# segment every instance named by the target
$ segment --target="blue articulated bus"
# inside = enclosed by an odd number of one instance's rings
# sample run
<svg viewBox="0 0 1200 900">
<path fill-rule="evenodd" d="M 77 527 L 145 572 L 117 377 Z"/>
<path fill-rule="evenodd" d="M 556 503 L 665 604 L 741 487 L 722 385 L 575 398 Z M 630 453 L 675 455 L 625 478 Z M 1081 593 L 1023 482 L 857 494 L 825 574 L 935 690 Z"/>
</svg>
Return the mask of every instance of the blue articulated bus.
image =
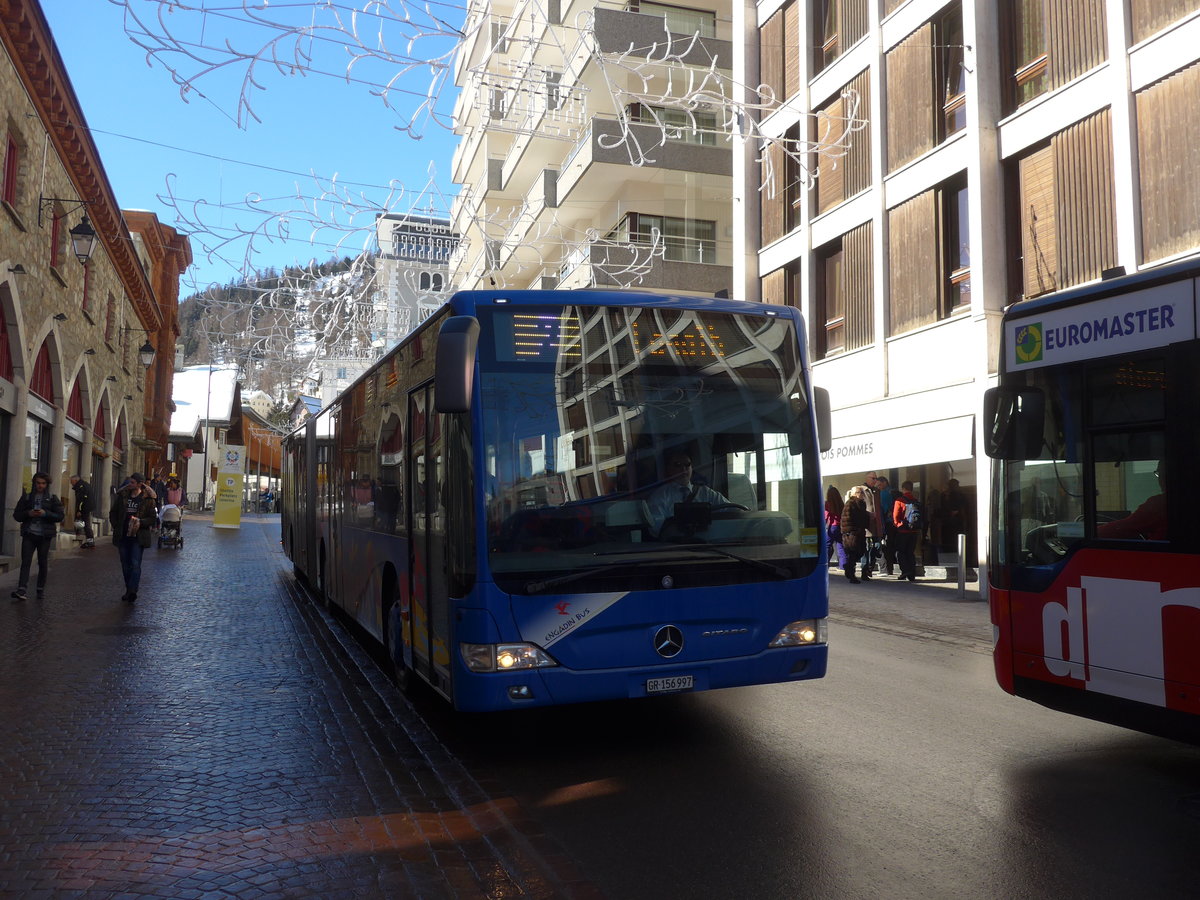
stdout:
<svg viewBox="0 0 1200 900">
<path fill-rule="evenodd" d="M 385 646 L 402 684 L 419 677 L 461 710 L 486 711 L 820 678 L 826 672 L 827 571 L 819 456 L 829 417 L 828 398 L 810 383 L 803 321 L 793 308 L 709 298 L 606 291 L 492 291 L 459 292 L 334 401 L 286 439 L 283 540 L 298 575 Z"/>
</svg>

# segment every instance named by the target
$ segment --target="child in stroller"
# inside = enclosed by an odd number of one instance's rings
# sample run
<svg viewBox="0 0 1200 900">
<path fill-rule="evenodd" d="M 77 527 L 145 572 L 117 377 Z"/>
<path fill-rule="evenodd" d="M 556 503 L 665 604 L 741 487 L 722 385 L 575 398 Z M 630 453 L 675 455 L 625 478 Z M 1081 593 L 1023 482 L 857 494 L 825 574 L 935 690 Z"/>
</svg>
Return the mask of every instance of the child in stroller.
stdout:
<svg viewBox="0 0 1200 900">
<path fill-rule="evenodd" d="M 183 545 L 183 539 L 181 531 L 182 519 L 182 508 L 173 504 L 168 503 L 163 505 L 159 512 L 159 522 L 158 545 L 160 549 L 165 546 L 181 549 Z"/>
</svg>

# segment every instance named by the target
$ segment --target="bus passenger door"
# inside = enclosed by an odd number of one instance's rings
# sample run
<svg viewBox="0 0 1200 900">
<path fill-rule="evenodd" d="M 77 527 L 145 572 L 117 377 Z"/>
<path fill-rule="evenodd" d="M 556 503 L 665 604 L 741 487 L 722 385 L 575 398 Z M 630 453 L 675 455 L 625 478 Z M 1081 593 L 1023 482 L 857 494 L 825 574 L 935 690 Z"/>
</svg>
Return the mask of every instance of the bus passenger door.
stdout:
<svg viewBox="0 0 1200 900">
<path fill-rule="evenodd" d="M 450 695 L 449 657 L 450 647 L 449 609 L 446 564 L 446 519 L 443 489 L 445 474 L 444 417 L 434 410 L 432 385 L 428 385 L 409 394 L 409 457 L 407 493 L 410 498 L 409 508 L 412 561 L 409 568 L 413 657 L 413 668 L 440 692 Z"/>
</svg>

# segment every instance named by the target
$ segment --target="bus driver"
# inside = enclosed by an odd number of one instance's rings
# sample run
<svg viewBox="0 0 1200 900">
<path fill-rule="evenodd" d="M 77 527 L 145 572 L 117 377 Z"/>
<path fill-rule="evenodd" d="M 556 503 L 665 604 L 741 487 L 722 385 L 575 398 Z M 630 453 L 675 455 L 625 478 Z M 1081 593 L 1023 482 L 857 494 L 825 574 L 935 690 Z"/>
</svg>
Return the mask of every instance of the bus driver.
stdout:
<svg viewBox="0 0 1200 900">
<path fill-rule="evenodd" d="M 656 536 L 660 533 L 665 522 L 673 516 L 676 503 L 707 503 L 714 508 L 732 505 L 730 501 L 720 493 L 703 484 L 692 484 L 692 460 L 686 451 L 674 451 L 667 457 L 666 472 L 666 482 L 653 491 L 648 502 L 651 530 Z"/>
</svg>

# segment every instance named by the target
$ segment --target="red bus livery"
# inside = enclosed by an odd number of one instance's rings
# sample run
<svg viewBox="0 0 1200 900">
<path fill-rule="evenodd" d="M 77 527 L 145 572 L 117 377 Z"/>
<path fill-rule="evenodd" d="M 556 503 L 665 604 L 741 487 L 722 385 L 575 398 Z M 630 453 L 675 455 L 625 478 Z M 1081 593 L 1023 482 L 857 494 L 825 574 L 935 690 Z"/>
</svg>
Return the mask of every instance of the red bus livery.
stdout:
<svg viewBox="0 0 1200 900">
<path fill-rule="evenodd" d="M 988 571 L 997 678 L 1006 691 L 1066 712 L 1166 736 L 1196 741 L 1200 734 L 1200 509 L 1188 476 L 1200 450 L 1200 345 L 1195 328 L 1200 261 L 1188 261 L 1014 304 L 1004 317 L 999 382 L 985 397 L 986 453 L 993 458 L 992 516 Z"/>
</svg>

